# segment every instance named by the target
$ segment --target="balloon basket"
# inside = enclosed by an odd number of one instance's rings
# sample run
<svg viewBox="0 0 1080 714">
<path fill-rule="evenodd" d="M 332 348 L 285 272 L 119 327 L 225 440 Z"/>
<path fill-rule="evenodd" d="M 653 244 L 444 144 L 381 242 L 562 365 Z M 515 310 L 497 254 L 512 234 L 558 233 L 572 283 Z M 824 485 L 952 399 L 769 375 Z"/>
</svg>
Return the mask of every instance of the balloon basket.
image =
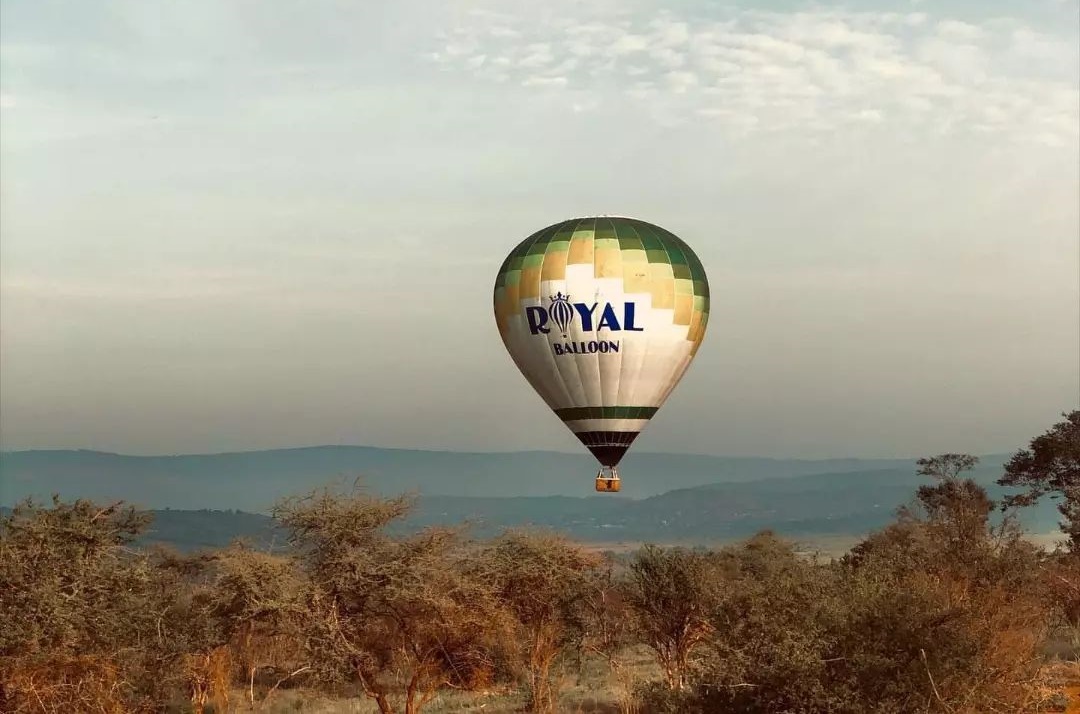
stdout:
<svg viewBox="0 0 1080 714">
<path fill-rule="evenodd" d="M 621 483 L 617 471 L 612 467 L 605 474 L 605 469 L 601 469 L 598 473 L 595 480 L 595 490 L 598 492 L 619 492 Z"/>
</svg>

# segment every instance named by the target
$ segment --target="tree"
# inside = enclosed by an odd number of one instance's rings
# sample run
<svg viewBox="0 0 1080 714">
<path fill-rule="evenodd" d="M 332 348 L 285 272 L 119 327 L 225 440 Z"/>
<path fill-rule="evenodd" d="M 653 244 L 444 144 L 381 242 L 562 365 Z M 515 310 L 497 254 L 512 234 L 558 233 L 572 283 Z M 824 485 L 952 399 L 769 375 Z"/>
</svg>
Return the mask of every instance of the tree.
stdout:
<svg viewBox="0 0 1080 714">
<path fill-rule="evenodd" d="M 917 462 L 918 468 L 917 473 L 947 483 L 959 481 L 959 474 L 972 469 L 977 465 L 979 460 L 977 457 L 965 454 L 948 453 L 935 456 L 920 458 Z"/>
<path fill-rule="evenodd" d="M 219 679 L 209 690 L 196 683 L 207 673 L 189 666 L 201 657 L 209 657 L 223 642 L 203 589 L 190 587 L 183 570 L 169 565 L 168 560 L 132 547 L 151 521 L 150 514 L 116 503 L 104 506 L 83 499 L 65 503 L 54 495 L 51 509 L 27 499 L 0 521 L 0 676 L 4 683 L 0 709 L 17 710 L 25 703 L 35 708 L 62 711 L 148 711 L 159 707 L 181 687 L 192 686 L 193 701 L 199 706 L 203 693 L 222 699 L 228 690 Z"/>
<path fill-rule="evenodd" d="M 273 682 L 266 694 L 267 698 L 281 685 L 310 671 L 312 666 L 304 658 L 304 635 L 310 619 L 307 606 L 310 584 L 293 558 L 254 551 L 242 544 L 235 544 L 198 559 L 207 572 L 211 612 L 218 620 L 231 652 L 246 675 L 249 704 L 254 706 L 256 681 L 260 672 L 270 672 Z"/>
<path fill-rule="evenodd" d="M 474 562 L 474 573 L 495 585 L 497 596 L 513 616 L 514 629 L 507 641 L 509 653 L 523 676 L 528 698 L 527 707 L 531 712 L 554 712 L 558 694 L 553 669 L 580 645 L 586 628 L 584 605 L 590 579 L 599 564 L 599 558 L 557 535 L 509 531 L 483 550 Z"/>
<path fill-rule="evenodd" d="M 917 500 L 927 514 L 930 526 L 952 551 L 956 557 L 967 558 L 985 542 L 990 515 L 995 505 L 983 487 L 970 478 L 961 479 L 961 474 L 974 468 L 978 463 L 978 457 L 965 454 L 949 453 L 918 459 L 918 474 L 935 479 L 938 483 L 931 485 L 919 485 L 916 494 Z"/>
<path fill-rule="evenodd" d="M 0 644 L 0 679 L 6 683 L 0 703 L 5 710 L 16 710 L 37 700 L 42 708 L 77 710 L 94 704 L 107 713 L 137 707 L 134 679 L 139 674 L 124 666 L 117 655 L 129 638 L 132 619 L 123 616 L 128 592 L 141 594 L 149 590 L 144 574 L 124 551 L 149 523 L 148 517 L 118 503 L 106 507 L 84 500 L 65 504 L 54 494 L 51 509 L 28 499 L 0 519 Z"/>
<path fill-rule="evenodd" d="M 683 548 L 660 548 L 647 543 L 631 560 L 627 598 L 636 614 L 636 621 L 643 640 L 654 651 L 670 689 L 680 689 L 684 686 L 691 653 L 710 635 L 709 612 L 717 586 L 708 554 Z"/>
<path fill-rule="evenodd" d="M 710 619 L 713 629 L 692 682 L 701 711 L 778 712 L 843 711 L 850 692 L 842 678 L 833 681 L 838 661 L 836 642 L 840 578 L 835 570 L 799 557 L 794 544 L 766 530 L 739 545 L 728 547 L 717 553 L 722 588 L 711 608 Z"/>
<path fill-rule="evenodd" d="M 107 607 L 115 603 L 106 581 L 115 564 L 134 562 L 128 558 L 128 547 L 149 526 L 149 516 L 123 506 L 122 501 L 105 507 L 83 499 L 67 504 L 54 495 L 51 508 L 46 508 L 30 499 L 18 504 L 10 514 L 0 519 L 0 618 L 5 624 L 0 630 L 0 655 L 56 651 L 61 648 L 89 651 L 113 645 L 118 635 L 107 615 L 82 619 L 91 613 L 86 606 L 92 603 Z"/>
<path fill-rule="evenodd" d="M 863 652 L 864 663 L 849 654 L 847 661 L 861 667 L 879 662 L 875 669 L 859 673 L 857 679 L 871 685 L 861 691 L 870 703 L 875 691 L 890 687 L 896 706 L 905 711 L 921 698 L 932 698 L 936 710 L 950 711 L 1025 710 L 1039 697 L 1038 651 L 1050 621 L 1043 575 L 1044 554 L 1028 540 L 1011 516 L 995 527 L 988 518 L 995 505 L 980 485 L 959 475 L 976 463 L 974 457 L 950 454 L 920 460 L 920 474 L 939 478 L 940 484 L 919 486 L 917 498 L 923 512 L 902 507 L 897 522 L 863 540 L 842 563 L 848 583 L 861 583 L 858 590 L 844 598 L 850 616 L 858 613 L 850 648 Z"/>
<path fill-rule="evenodd" d="M 1080 409 L 1064 414 L 1064 420 L 1056 424 L 1043 434 L 1031 440 L 1029 448 L 1017 451 L 1005 466 L 1005 474 L 997 481 L 1001 485 L 1026 488 L 1023 493 L 1010 495 L 1004 501 L 1005 507 L 1032 505 L 1042 497 L 1049 494 L 1054 500 L 1061 499 L 1058 509 L 1063 517 L 1060 527 L 1068 535 L 1070 550 L 1080 555 Z"/>
<path fill-rule="evenodd" d="M 964 714 L 1000 711 L 1034 711 L 1042 696 L 1039 651 L 1048 619 L 1037 584 L 1039 550 L 1010 533 L 992 537 L 988 528 L 980 539 L 991 543 L 984 556 L 967 563 L 956 559 L 951 545 L 927 519 L 911 515 L 891 537 L 878 538 L 857 557 L 823 565 L 799 556 L 792 545 L 766 533 L 715 554 L 720 586 L 711 614 L 713 630 L 700 649 L 684 690 L 642 690 L 645 711 L 686 714 L 720 712 L 813 714 L 826 711 L 841 714 L 926 712 Z"/>
<path fill-rule="evenodd" d="M 433 528 L 399 540 L 386 535 L 385 528 L 411 508 L 410 496 L 384 499 L 358 493 L 339 495 L 323 492 L 281 502 L 274 514 L 291 531 L 290 540 L 298 548 L 313 586 L 309 607 L 315 616 L 308 634 L 311 658 L 324 681 L 356 681 L 384 714 L 394 714 L 396 700 L 402 700 L 405 714 L 416 714 L 444 687 L 473 690 L 487 681 L 493 669 L 492 653 L 503 616 L 490 584 L 469 574 L 457 530 Z"/>
<path fill-rule="evenodd" d="M 600 566 L 587 578 L 585 595 L 582 599 L 585 629 L 582 645 L 583 649 L 601 658 L 606 662 L 611 673 L 620 708 L 623 714 L 628 714 L 634 710 L 634 687 L 637 675 L 635 668 L 627 666 L 625 655 L 628 649 L 637 643 L 634 622 L 634 612 L 627 600 L 625 582 L 616 576 L 614 559 L 606 556 Z"/>
</svg>

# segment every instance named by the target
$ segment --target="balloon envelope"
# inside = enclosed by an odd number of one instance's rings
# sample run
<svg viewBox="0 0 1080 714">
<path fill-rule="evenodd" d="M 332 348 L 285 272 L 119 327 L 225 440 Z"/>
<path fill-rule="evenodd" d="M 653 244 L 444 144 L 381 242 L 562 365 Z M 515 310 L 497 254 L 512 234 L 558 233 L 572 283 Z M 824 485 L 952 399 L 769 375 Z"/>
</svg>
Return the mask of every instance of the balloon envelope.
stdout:
<svg viewBox="0 0 1080 714">
<path fill-rule="evenodd" d="M 709 284 L 700 260 L 684 241 L 659 226 L 631 218 L 602 216 L 572 219 L 551 225 L 526 238 L 509 253 L 499 270 L 494 287 L 494 312 L 502 340 L 514 362 L 543 400 L 604 466 L 614 467 L 678 383 L 704 339 L 709 311 Z"/>
</svg>

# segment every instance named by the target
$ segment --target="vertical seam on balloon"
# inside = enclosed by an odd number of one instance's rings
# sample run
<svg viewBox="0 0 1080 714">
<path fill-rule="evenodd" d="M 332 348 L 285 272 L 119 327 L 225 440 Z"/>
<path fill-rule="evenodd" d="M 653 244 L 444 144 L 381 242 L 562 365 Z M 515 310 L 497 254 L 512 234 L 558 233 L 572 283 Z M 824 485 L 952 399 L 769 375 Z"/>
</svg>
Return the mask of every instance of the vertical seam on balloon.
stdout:
<svg viewBox="0 0 1080 714">
<path fill-rule="evenodd" d="M 641 374 L 648 362 L 653 345 L 653 339 L 650 335 L 645 341 L 645 348 L 643 353 L 637 363 L 633 381 L 632 391 L 628 398 L 628 402 L 635 405 L 641 404 L 643 401 L 641 394 Z M 638 229 L 637 222 L 628 220 L 627 225 L 642 242 L 643 248 L 645 243 L 644 238 Z M 651 301 L 651 283 L 652 279 L 650 275 L 649 279 L 650 291 L 650 318 L 653 308 Z M 654 406 L 651 402 L 647 406 Z M 650 265 L 647 260 L 646 266 Z"/>
<path fill-rule="evenodd" d="M 531 248 L 537 243 L 541 236 L 545 234 L 547 229 L 542 229 L 533 234 L 530 240 L 523 241 L 522 245 L 518 245 L 522 252 L 522 259 L 523 263 L 527 257 Z M 521 299 L 520 295 L 523 282 L 524 265 L 523 265 L 522 274 L 519 278 L 519 305 L 517 306 L 520 310 Z"/>
<path fill-rule="evenodd" d="M 624 306 L 627 298 L 626 293 L 625 268 L 624 257 L 621 242 L 619 235 L 619 221 L 615 219 L 608 219 L 614 233 L 616 242 L 618 245 L 620 264 L 620 271 L 622 275 L 622 285 L 621 289 Z M 622 370 L 624 358 L 624 354 L 620 351 L 617 358 L 617 365 L 615 368 L 615 379 L 614 392 L 611 406 L 619 406 L 619 397 L 622 381 Z M 603 398 L 603 375 L 601 375 L 601 406 L 608 406 Z M 610 354 L 608 359 L 610 364 L 611 359 Z M 599 353 L 598 356 L 598 365 L 600 358 Z M 624 319 L 625 317 L 625 307 L 624 309 Z"/>
<path fill-rule="evenodd" d="M 602 373 L 600 369 L 600 356 L 597 352 L 591 360 L 589 355 L 585 355 L 585 362 L 588 366 L 589 371 L 595 372 L 598 395 L 598 406 L 603 406 L 603 388 Z M 591 220 L 592 226 L 593 256 L 592 265 L 594 281 L 598 280 L 595 276 L 597 264 L 597 234 L 598 218 L 592 217 L 583 220 L 579 225 L 586 224 Z M 582 377 L 582 361 L 577 354 L 574 359 L 575 365 L 578 369 L 579 381 Z M 594 321 L 593 331 L 594 336 L 598 336 L 597 326 Z M 588 390 L 584 389 L 587 402 L 588 400 Z"/>
<path fill-rule="evenodd" d="M 562 384 L 567 396 L 567 403 L 572 404 L 576 401 L 573 397 L 573 393 L 563 375 L 560 363 L 556 358 L 553 351 L 552 341 L 549 337 L 548 342 L 550 358 L 559 381 Z M 572 223 L 571 236 L 571 244 L 573 240 L 573 235 L 578 229 L 582 221 L 579 219 L 567 221 L 566 223 Z M 577 380 L 580 385 L 582 383 L 580 371 L 575 358 L 572 358 L 568 361 L 573 365 L 573 369 L 577 374 Z M 569 272 L 569 262 L 568 260 L 567 270 L 564 274 L 564 283 L 567 283 L 567 292 L 569 292 L 568 278 Z M 583 384 L 581 388 L 583 398 L 588 402 L 588 394 Z"/>
<path fill-rule="evenodd" d="M 644 222 L 660 244 L 666 257 L 667 264 L 672 275 L 671 279 L 672 303 L 672 323 L 664 326 L 665 331 L 669 331 L 673 324 L 677 295 L 675 290 L 674 263 L 668 250 L 668 243 L 662 229 L 650 223 Z M 665 370 L 661 372 L 660 388 L 655 395 L 656 405 L 661 407 L 666 401 L 669 392 L 672 379 L 676 366 L 670 366 Z M 666 349 L 664 353 L 670 364 L 673 350 L 671 343 L 665 338 L 664 343 Z"/>
<path fill-rule="evenodd" d="M 548 358 L 553 368 L 554 373 L 558 382 L 562 387 L 567 404 L 573 404 L 575 401 L 573 392 L 563 375 L 559 361 L 555 355 L 550 332 L 549 337 L 546 341 L 548 344 Z M 569 220 L 556 225 L 557 226 L 552 235 L 558 234 L 558 230 L 568 224 L 573 224 L 574 228 L 571 231 L 571 237 L 576 229 L 577 221 Z M 563 282 L 566 283 L 566 272 L 564 272 L 564 277 Z M 546 249 L 544 259 L 546 260 L 547 252 Z"/>
<path fill-rule="evenodd" d="M 553 386 L 562 388 L 564 403 L 572 403 L 573 399 L 568 386 L 563 379 L 551 347 L 549 340 L 545 340 L 548 344 L 548 349 L 544 360 L 556 377 L 552 382 Z M 558 229 L 569 221 L 565 221 L 552 225 L 548 230 L 540 231 L 527 248 L 526 253 L 536 244 L 540 237 L 544 235 L 557 233 Z M 546 250 L 541 258 L 540 273 L 537 288 L 537 296 L 541 306 L 543 306 L 543 297 L 539 288 L 542 282 L 543 263 L 546 258 Z"/>
<path fill-rule="evenodd" d="M 658 396 L 658 406 L 663 405 L 674 389 L 675 376 L 684 370 L 684 360 L 680 358 L 671 365 L 667 371 L 661 393 Z M 672 270 L 673 310 L 673 320 L 672 325 L 674 325 L 674 314 L 677 309 L 678 294 L 675 290 L 677 278 L 673 275 L 675 264 L 668 249 L 669 238 L 663 234 L 668 232 L 656 225 L 656 234 L 668 258 L 668 262 Z M 689 260 L 684 254 L 684 259 Z M 681 239 L 676 239 L 681 243 Z"/>
</svg>

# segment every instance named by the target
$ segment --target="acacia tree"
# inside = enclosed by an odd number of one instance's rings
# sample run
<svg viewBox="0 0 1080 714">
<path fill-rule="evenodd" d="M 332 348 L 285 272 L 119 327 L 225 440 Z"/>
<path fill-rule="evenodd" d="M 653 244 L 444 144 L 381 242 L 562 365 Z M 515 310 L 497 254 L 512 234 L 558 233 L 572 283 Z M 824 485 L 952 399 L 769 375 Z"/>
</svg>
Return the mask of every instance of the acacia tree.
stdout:
<svg viewBox="0 0 1080 714">
<path fill-rule="evenodd" d="M 489 583 L 472 576 L 464 566 L 459 532 L 449 529 L 428 529 L 408 538 L 395 539 L 386 534 L 386 527 L 409 511 L 413 503 L 410 496 L 383 499 L 358 493 L 337 496 L 326 491 L 279 503 L 274 514 L 291 531 L 291 542 L 298 548 L 312 584 L 309 606 L 315 617 L 308 634 L 311 656 L 323 679 L 356 681 L 384 714 L 394 714 L 396 701 L 402 701 L 404 714 L 417 714 L 442 688 L 473 689 L 487 682 L 493 668 L 492 653 L 502 615 Z"/>
<path fill-rule="evenodd" d="M 0 709 L 16 711 L 23 707 L 59 711 L 142 711 L 157 708 L 180 687 L 193 684 L 187 661 L 209 653 L 222 644 L 216 621 L 209 615 L 205 591 L 188 587 L 185 573 L 134 547 L 134 541 L 145 531 L 152 517 L 120 502 L 105 506 L 82 499 L 67 503 L 54 496 L 51 509 L 28 499 L 0 520 L 0 667 Z M 217 686 L 214 693 L 224 695 L 223 687 Z"/>
<path fill-rule="evenodd" d="M 120 503 L 104 506 L 83 499 L 67 504 L 54 495 L 51 508 L 46 508 L 30 499 L 18 504 L 11 513 L 0 518 L 0 611 L 5 625 L 0 630 L 0 654 L 7 655 L 49 652 L 70 647 L 86 652 L 113 645 L 117 634 L 107 612 L 91 619 L 82 619 L 90 602 L 104 606 L 115 603 L 103 581 L 114 565 L 130 563 L 127 548 L 148 526 L 150 517 Z"/>
<path fill-rule="evenodd" d="M 512 661 L 522 674 L 528 696 L 527 707 L 532 712 L 554 712 L 558 693 L 553 670 L 560 660 L 578 648 L 585 630 L 583 604 L 590 578 L 600 559 L 558 535 L 510 531 L 479 552 L 474 560 L 474 573 L 493 584 L 498 597 L 513 617 L 514 630 L 506 641 Z"/>
<path fill-rule="evenodd" d="M 606 662 L 616 684 L 618 703 L 623 714 L 628 714 L 635 709 L 634 692 L 636 677 L 634 668 L 627 666 L 625 659 L 626 650 L 637 643 L 633 619 L 635 614 L 626 598 L 626 583 L 615 575 L 615 564 L 610 557 L 605 557 L 601 564 L 586 580 L 584 596 L 581 601 L 585 628 L 582 644 L 583 650 L 600 657 Z"/>
<path fill-rule="evenodd" d="M 1080 556 L 1080 409 L 1064 414 L 1065 419 L 1031 441 L 1029 448 L 1017 451 L 1005 466 L 1005 474 L 997 481 L 1000 485 L 1021 487 L 1026 489 L 1023 493 L 1007 496 L 1004 502 L 1005 506 L 1030 506 L 1047 494 L 1059 501 L 1058 509 L 1064 519 L 1059 525 L 1068 536 L 1070 551 Z"/>
<path fill-rule="evenodd" d="M 899 521 L 867 537 L 844 559 L 843 642 L 845 661 L 835 669 L 855 672 L 852 681 L 866 682 L 850 700 L 871 703 L 891 687 L 890 699 L 904 711 L 929 698 L 937 711 L 1026 711 L 1037 702 L 1041 685 L 1038 652 L 1050 622 L 1045 588 L 1042 584 L 1044 558 L 1041 550 L 1027 540 L 1011 516 L 995 527 L 989 520 L 994 504 L 982 486 L 959 475 L 976 463 L 974 456 L 948 454 L 919 460 L 921 474 L 939 479 L 939 484 L 920 486 L 916 497 L 923 510 L 900 508 Z"/>
<path fill-rule="evenodd" d="M 148 587 L 141 571 L 129 569 L 125 549 L 146 528 L 149 518 L 119 503 L 105 506 L 82 500 L 66 504 L 54 495 L 51 509 L 28 499 L 0 519 L 0 640 L 0 680 L 4 681 L 0 708 L 13 711 L 38 700 L 42 709 L 79 709 L 97 702 L 102 711 L 112 712 L 137 707 L 135 677 L 139 674 L 124 666 L 117 656 L 135 622 L 123 615 L 127 603 L 114 595 L 145 592 Z"/>
<path fill-rule="evenodd" d="M 709 554 L 682 548 L 660 548 L 647 543 L 635 556 L 629 566 L 630 571 L 627 586 L 627 599 L 636 614 L 636 623 L 643 640 L 654 652 L 671 690 L 685 687 L 687 670 L 693 650 L 708 638 L 712 630 L 709 620 L 710 609 L 718 587 Z"/>
<path fill-rule="evenodd" d="M 312 667 L 305 658 L 304 635 L 308 620 L 307 598 L 311 585 L 292 558 L 257 551 L 238 543 L 200 558 L 199 563 L 205 568 L 211 611 L 220 622 L 224 638 L 246 676 L 249 704 L 254 706 L 257 675 L 261 672 L 270 673 L 273 683 L 265 694 L 267 698 L 281 685 L 310 671 Z"/>
<path fill-rule="evenodd" d="M 707 712 L 835 712 L 841 714 L 924 712 L 963 714 L 1000 711 L 1035 711 L 1041 688 L 1038 649 L 1046 630 L 1047 614 L 1038 586 L 1039 550 L 1012 531 L 994 532 L 988 527 L 974 536 L 983 544 L 969 552 L 975 557 L 959 559 L 944 516 L 953 510 L 943 509 L 933 521 L 928 515 L 910 511 L 901 523 L 873 536 L 849 558 L 825 565 L 800 557 L 793 545 L 764 532 L 742 544 L 723 549 L 715 557 L 721 587 L 711 615 L 714 631 L 696 656 L 686 690 L 642 691 L 646 711 L 703 714 Z"/>
</svg>

